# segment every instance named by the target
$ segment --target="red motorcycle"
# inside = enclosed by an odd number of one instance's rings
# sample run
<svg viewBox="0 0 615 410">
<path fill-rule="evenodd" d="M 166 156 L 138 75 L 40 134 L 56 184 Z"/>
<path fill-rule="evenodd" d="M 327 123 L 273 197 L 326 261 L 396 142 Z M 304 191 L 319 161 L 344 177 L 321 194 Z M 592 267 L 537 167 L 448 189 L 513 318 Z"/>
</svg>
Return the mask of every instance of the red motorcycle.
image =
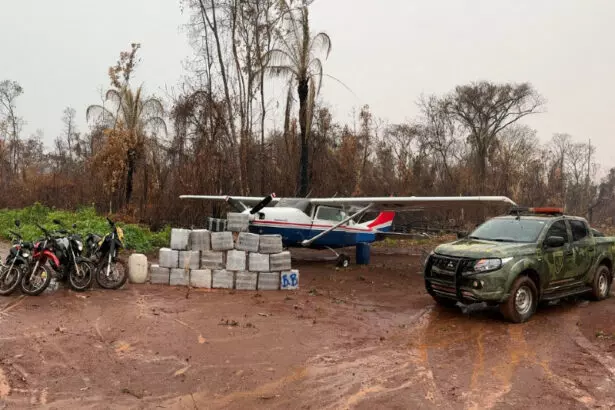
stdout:
<svg viewBox="0 0 615 410">
<path fill-rule="evenodd" d="M 58 266 L 60 262 L 54 253 L 53 248 L 55 241 L 53 236 L 44 228 L 37 224 L 36 225 L 45 235 L 44 239 L 35 242 L 32 254 L 33 266 L 31 270 L 23 276 L 21 283 L 21 291 L 27 295 L 36 296 L 43 292 L 48 286 L 51 280 L 51 274 L 46 266 L 49 259 Z"/>
</svg>

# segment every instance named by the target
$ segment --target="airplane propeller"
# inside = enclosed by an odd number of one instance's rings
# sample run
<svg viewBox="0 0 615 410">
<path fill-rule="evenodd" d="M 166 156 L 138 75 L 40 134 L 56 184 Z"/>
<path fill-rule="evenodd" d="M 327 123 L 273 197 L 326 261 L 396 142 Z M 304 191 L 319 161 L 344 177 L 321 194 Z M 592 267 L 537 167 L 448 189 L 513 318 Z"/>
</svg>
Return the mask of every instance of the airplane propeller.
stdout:
<svg viewBox="0 0 615 410">
<path fill-rule="evenodd" d="M 254 214 L 258 212 L 266 206 L 272 201 L 275 196 L 275 192 L 266 197 L 260 202 L 256 205 L 250 210 L 250 214 Z"/>
</svg>

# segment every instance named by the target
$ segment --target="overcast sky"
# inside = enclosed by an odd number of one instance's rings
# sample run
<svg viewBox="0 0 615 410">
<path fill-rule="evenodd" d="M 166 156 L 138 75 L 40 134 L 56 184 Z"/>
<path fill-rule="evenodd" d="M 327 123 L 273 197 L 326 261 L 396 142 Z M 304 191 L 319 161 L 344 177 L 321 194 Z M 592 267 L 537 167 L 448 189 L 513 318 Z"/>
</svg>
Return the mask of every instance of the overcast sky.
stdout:
<svg viewBox="0 0 615 410">
<path fill-rule="evenodd" d="M 614 134 L 615 80 L 615 1 L 611 0 L 370 0 L 317 0 L 311 10 L 313 31 L 326 31 L 332 38 L 333 51 L 325 65 L 326 72 L 340 79 L 353 90 L 355 96 L 333 81 L 325 81 L 322 94 L 340 121 L 351 121 L 352 108 L 369 103 L 374 114 L 391 122 L 410 120 L 417 114 L 416 101 L 421 93 L 445 93 L 458 84 L 484 79 L 499 82 L 531 82 L 547 100 L 547 112 L 524 121 L 537 130 L 543 142 L 557 132 L 568 132 L 578 141 L 591 140 L 598 148 L 598 158 L 604 171 L 615 164 L 615 150 L 611 149 Z M 30 134 L 41 128 L 47 145 L 60 133 L 62 112 L 65 106 L 74 106 L 79 117 L 81 131 L 85 131 L 85 106 L 100 101 L 100 90 L 108 87 L 107 69 L 133 41 L 143 43 L 140 52 L 142 62 L 136 75 L 148 91 L 160 94 L 163 87 L 177 85 L 183 72 L 182 61 L 193 52 L 181 27 L 187 18 L 180 13 L 179 0 L 54 0 L 0 0 L 1 38 L 0 79 L 12 79 L 21 83 L 25 92 L 18 102 L 18 112 L 27 122 L 25 133 Z"/>
</svg>

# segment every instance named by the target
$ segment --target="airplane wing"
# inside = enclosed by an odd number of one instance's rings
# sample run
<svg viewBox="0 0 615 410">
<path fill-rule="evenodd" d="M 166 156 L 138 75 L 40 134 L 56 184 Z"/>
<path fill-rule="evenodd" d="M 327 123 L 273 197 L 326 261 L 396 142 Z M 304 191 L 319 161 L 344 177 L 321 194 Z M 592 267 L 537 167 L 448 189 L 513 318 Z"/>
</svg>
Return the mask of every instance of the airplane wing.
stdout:
<svg viewBox="0 0 615 410">
<path fill-rule="evenodd" d="M 372 204 L 371 210 L 395 210 L 414 209 L 427 207 L 431 208 L 438 207 L 453 207 L 474 206 L 478 205 L 483 206 L 491 204 L 498 205 L 516 206 L 516 203 L 509 198 L 504 196 L 456 196 L 434 197 L 423 197 L 414 196 L 410 197 L 359 197 L 337 198 L 308 198 L 312 204 L 316 205 L 347 206 L 365 206 Z"/>
<path fill-rule="evenodd" d="M 256 205 L 263 201 L 263 197 L 234 196 L 216 195 L 180 195 L 179 199 L 198 199 L 218 201 L 226 201 L 230 197 L 247 205 L 252 206 Z M 278 202 L 279 198 L 274 197 L 271 201 L 272 205 Z"/>
<path fill-rule="evenodd" d="M 451 208 L 455 208 L 465 206 L 483 206 L 491 204 L 498 205 L 516 206 L 517 204 L 509 198 L 504 196 L 454 196 L 426 197 L 413 196 L 409 197 L 348 197 L 344 198 L 340 197 L 320 198 L 284 198 L 272 197 L 268 203 L 275 205 L 281 200 L 287 201 L 293 199 L 307 201 L 314 205 L 343 206 L 361 208 L 371 204 L 371 210 L 414 210 L 427 207 L 432 208 L 436 207 Z M 221 201 L 226 201 L 231 198 L 248 206 L 253 206 L 257 205 L 263 201 L 263 197 L 234 196 L 214 195 L 181 195 L 180 199 L 199 199 Z"/>
</svg>

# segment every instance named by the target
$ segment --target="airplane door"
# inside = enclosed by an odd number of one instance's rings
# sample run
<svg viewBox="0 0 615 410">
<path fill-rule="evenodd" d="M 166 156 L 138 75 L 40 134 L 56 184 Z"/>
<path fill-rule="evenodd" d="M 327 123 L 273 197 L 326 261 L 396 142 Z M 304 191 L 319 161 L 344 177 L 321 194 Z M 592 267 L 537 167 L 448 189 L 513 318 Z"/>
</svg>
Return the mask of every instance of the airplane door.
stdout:
<svg viewBox="0 0 615 410">
<path fill-rule="evenodd" d="M 319 234 L 337 224 L 346 218 L 347 216 L 342 210 L 338 208 L 321 205 L 317 207 L 314 215 L 310 237 L 313 237 Z M 322 236 L 313 243 L 316 245 L 334 247 L 344 246 L 352 243 L 352 234 L 340 228 L 347 226 L 347 223 Z"/>
</svg>

